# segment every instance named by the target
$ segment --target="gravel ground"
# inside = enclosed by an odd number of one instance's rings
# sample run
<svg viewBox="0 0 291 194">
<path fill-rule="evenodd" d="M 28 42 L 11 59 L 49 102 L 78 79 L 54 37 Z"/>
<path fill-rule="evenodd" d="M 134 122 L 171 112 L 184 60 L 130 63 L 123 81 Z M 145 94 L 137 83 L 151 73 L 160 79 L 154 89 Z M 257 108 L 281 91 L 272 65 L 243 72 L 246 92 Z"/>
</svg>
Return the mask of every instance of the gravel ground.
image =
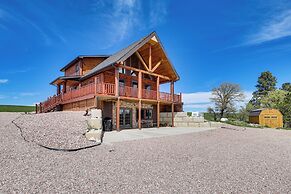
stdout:
<svg viewBox="0 0 291 194">
<path fill-rule="evenodd" d="M 24 114 L 15 120 L 15 122 L 18 126 L 22 128 L 23 135 L 28 141 L 32 141 L 36 143 L 50 147 L 56 148 L 67 149 L 73 149 L 81 147 L 89 146 L 94 144 L 94 142 L 86 140 L 85 136 L 83 134 L 86 132 L 87 126 L 86 120 L 90 117 L 83 116 L 84 110 L 79 112 L 56 112 L 45 114 Z"/>
<path fill-rule="evenodd" d="M 57 152 L 48 150 L 31 143 L 25 142 L 20 135 L 18 130 L 13 124 L 9 124 L 10 120 L 19 116 L 0 113 L 0 153 L 1 157 L 0 166 L 0 193 L 100 193 L 213 193 L 286 193 L 291 192 L 291 132 L 268 129 L 250 129 L 242 130 L 220 129 L 190 134 L 123 142 L 110 145 L 104 145 L 76 152 Z"/>
</svg>

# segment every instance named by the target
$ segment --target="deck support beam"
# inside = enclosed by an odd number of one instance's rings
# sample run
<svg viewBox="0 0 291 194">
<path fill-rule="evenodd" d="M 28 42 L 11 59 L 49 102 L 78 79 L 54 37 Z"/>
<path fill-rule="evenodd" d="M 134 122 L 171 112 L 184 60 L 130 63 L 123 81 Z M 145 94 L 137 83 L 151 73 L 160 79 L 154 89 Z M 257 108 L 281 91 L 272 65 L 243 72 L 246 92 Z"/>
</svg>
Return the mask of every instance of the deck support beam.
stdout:
<svg viewBox="0 0 291 194">
<path fill-rule="evenodd" d="M 67 93 L 66 92 L 67 81 L 64 81 L 63 86 L 63 93 Z"/>
<path fill-rule="evenodd" d="M 158 77 L 168 80 L 171 80 L 169 77 L 162 75 L 147 71 L 139 69 L 132 67 L 127 66 L 123 66 L 120 64 L 115 65 L 118 67 L 121 67 L 128 70 L 132 70 L 136 72 L 142 72 L 142 73 Z"/>
<path fill-rule="evenodd" d="M 139 110 L 138 114 L 139 112 L 138 117 L 138 128 L 140 129 L 142 128 L 141 123 L 141 106 L 142 90 L 142 72 L 139 71 L 138 74 L 138 97 L 139 101 L 138 106 L 138 112 Z"/>
<path fill-rule="evenodd" d="M 120 98 L 118 97 L 116 104 L 116 130 L 119 131 L 120 131 Z"/>
<path fill-rule="evenodd" d="M 158 100 L 157 105 L 157 128 L 161 127 L 160 126 L 160 103 Z"/>
<path fill-rule="evenodd" d="M 118 97 L 119 97 L 119 67 L 115 68 L 115 96 Z"/>
<path fill-rule="evenodd" d="M 150 70 L 147 66 L 147 65 L 144 60 L 142 56 L 141 56 L 139 52 L 136 52 L 136 54 L 139 59 L 147 71 L 151 71 Z"/>
<path fill-rule="evenodd" d="M 149 44 L 149 70 L 152 71 L 152 53 L 151 44 Z"/>
<path fill-rule="evenodd" d="M 141 123 L 141 99 L 139 99 L 138 108 L 138 112 L 139 110 L 138 115 L 138 127 L 141 131 L 142 126 Z"/>
<path fill-rule="evenodd" d="M 171 93 L 171 98 L 172 104 L 171 105 L 172 119 L 172 127 L 174 127 L 174 83 L 175 82 L 171 81 L 170 89 Z"/>
<path fill-rule="evenodd" d="M 61 89 L 59 83 L 57 86 L 57 94 L 58 96 L 61 92 Z"/>
</svg>

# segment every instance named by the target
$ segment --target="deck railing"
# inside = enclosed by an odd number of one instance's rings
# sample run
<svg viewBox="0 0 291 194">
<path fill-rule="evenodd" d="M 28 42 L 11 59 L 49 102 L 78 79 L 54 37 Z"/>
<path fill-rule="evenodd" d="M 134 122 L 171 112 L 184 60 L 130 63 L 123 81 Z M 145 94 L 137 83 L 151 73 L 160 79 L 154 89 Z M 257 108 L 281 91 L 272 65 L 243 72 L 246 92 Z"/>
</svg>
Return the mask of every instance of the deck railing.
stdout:
<svg viewBox="0 0 291 194">
<path fill-rule="evenodd" d="M 81 99 L 85 99 L 99 94 L 103 95 L 114 96 L 115 94 L 115 84 L 109 83 L 99 83 L 95 85 L 96 84 L 92 83 L 81 87 L 74 90 L 68 91 L 65 93 L 61 93 L 61 94 L 50 97 L 45 101 L 40 104 L 40 108 L 41 112 L 47 112 L 54 109 L 57 105 L 62 104 L 64 104 L 80 100 Z M 123 97 L 125 97 L 138 98 L 138 88 L 130 87 L 126 86 L 122 86 L 120 87 L 119 88 L 119 95 Z M 142 89 L 142 98 L 145 99 L 156 100 L 157 98 L 157 91 L 152 90 Z M 167 102 L 172 102 L 172 97 L 170 93 L 163 92 L 159 92 L 159 100 Z M 176 103 L 180 103 L 181 101 L 181 95 L 174 94 L 173 102 Z"/>
<path fill-rule="evenodd" d="M 129 97 L 137 98 L 138 96 L 138 88 L 131 87 L 125 86 L 120 86 L 119 89 L 119 94 L 120 96 Z"/>
<path fill-rule="evenodd" d="M 150 99 L 155 100 L 157 99 L 157 91 L 145 89 L 143 89 L 142 92 L 142 98 L 146 99 Z"/>
</svg>

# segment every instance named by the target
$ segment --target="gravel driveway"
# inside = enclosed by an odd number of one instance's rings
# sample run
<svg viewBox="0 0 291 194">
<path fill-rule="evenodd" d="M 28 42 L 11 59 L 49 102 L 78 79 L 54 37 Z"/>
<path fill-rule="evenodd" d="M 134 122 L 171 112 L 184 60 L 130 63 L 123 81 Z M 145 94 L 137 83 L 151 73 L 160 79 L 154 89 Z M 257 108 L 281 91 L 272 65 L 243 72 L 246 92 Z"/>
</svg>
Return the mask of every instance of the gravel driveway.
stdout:
<svg viewBox="0 0 291 194">
<path fill-rule="evenodd" d="M 283 193 L 291 192 L 291 132 L 268 129 L 248 129 L 243 131 L 226 129 L 218 129 L 188 134 L 115 143 L 111 145 L 104 145 L 76 152 L 61 152 L 51 151 L 40 147 L 33 143 L 24 142 L 17 128 L 9 122 L 18 117 L 18 114 L 0 113 L 0 193 L 85 193 L 191 193 L 195 192 L 202 193 Z"/>
</svg>

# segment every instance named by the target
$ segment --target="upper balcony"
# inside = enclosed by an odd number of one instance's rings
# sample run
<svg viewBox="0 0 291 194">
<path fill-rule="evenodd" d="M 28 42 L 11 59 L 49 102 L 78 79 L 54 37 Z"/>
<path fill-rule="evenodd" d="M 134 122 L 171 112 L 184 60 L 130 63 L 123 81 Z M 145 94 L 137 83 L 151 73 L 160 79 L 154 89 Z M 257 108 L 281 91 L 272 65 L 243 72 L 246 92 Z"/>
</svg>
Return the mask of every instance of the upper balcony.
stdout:
<svg viewBox="0 0 291 194">
<path fill-rule="evenodd" d="M 85 86 L 82 86 L 76 89 L 68 91 L 65 93 L 61 93 L 48 98 L 47 100 L 41 103 L 42 112 L 46 112 L 61 104 L 65 104 L 92 98 L 95 96 L 112 97 L 116 96 L 115 88 L 115 84 L 107 83 L 100 83 L 96 84 L 92 83 Z M 152 90 L 142 89 L 142 100 L 147 100 L 160 101 L 166 103 L 181 103 L 181 94 L 173 94 L 173 100 L 170 93 L 163 92 L 159 92 Z M 133 99 L 138 99 L 138 88 L 125 86 L 119 86 L 119 96 L 121 97 Z"/>
</svg>

